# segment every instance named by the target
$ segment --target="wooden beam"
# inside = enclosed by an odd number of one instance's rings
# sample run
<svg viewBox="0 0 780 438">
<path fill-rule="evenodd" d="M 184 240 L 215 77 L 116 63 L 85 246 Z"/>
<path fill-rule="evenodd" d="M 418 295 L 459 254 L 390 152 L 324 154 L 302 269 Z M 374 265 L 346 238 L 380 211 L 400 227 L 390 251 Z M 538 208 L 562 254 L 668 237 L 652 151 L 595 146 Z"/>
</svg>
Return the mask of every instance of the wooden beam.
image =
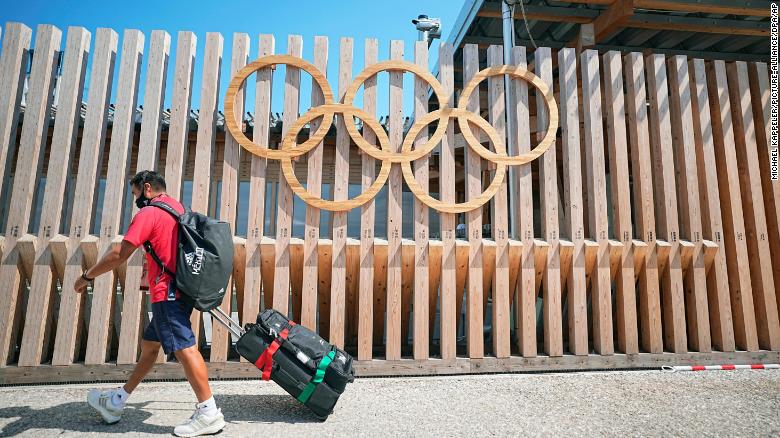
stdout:
<svg viewBox="0 0 780 438">
<path fill-rule="evenodd" d="M 619 369 L 657 369 L 670 363 L 712 365 L 727 363 L 736 364 L 773 363 L 780 361 L 780 353 L 767 351 L 760 352 L 700 353 L 672 354 L 667 353 L 627 355 L 619 354 L 608 356 L 593 355 L 583 356 L 568 355 L 554 358 L 543 356 L 532 358 L 514 357 L 503 359 L 490 358 L 480 359 L 459 358 L 448 360 L 431 360 L 424 362 L 408 359 L 395 361 L 375 360 L 354 362 L 357 378 L 392 375 L 399 376 L 422 376 L 431 375 L 553 371 L 574 371 L 597 370 L 606 368 Z M 134 366 L 113 364 L 95 365 L 76 364 L 69 366 L 9 367 L 0 369 L 0 385 L 15 385 L 41 383 L 112 382 L 127 380 Z M 228 379 L 256 379 L 258 371 L 254 364 L 235 362 L 207 363 L 209 375 L 213 380 Z M 157 365 L 144 379 L 150 381 L 169 380 L 185 380 L 183 369 L 177 362 Z"/>
<path fill-rule="evenodd" d="M 593 21 L 594 35 L 594 45 L 606 39 L 625 26 L 634 13 L 634 4 L 633 0 L 623 0 L 621 1 L 616 1 L 609 6 L 606 10 L 602 11 L 598 17 Z"/>
<path fill-rule="evenodd" d="M 766 17 L 770 17 L 770 1 L 762 0 L 754 0 L 738 2 L 731 0 L 634 0 L 636 9 L 645 9 L 664 10 L 680 12 L 732 15 L 761 16 Z"/>
<path fill-rule="evenodd" d="M 739 20 L 731 20 L 711 18 L 701 18 L 655 14 L 636 14 L 625 23 L 625 27 L 662 30 L 670 30 L 686 32 L 733 35 L 754 36 L 769 37 L 769 27 L 766 22 Z"/>
<path fill-rule="evenodd" d="M 525 14 L 517 7 L 513 17 L 522 21 L 524 17 L 528 20 L 557 23 L 576 23 L 583 24 L 592 22 L 599 15 L 599 11 L 595 9 L 564 7 L 566 6 L 554 6 L 524 5 Z M 477 13 L 477 17 L 498 18 L 502 18 L 501 5 L 497 2 L 486 2 Z"/>
</svg>

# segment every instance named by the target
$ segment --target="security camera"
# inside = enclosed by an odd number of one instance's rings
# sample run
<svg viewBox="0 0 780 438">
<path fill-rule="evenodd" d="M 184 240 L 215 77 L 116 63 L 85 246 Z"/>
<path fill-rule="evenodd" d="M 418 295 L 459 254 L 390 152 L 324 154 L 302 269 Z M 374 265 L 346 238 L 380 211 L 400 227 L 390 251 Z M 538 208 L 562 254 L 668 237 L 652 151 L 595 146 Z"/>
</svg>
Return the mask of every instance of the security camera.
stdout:
<svg viewBox="0 0 780 438">
<path fill-rule="evenodd" d="M 428 41 L 429 45 L 433 38 L 441 38 L 441 20 L 438 18 L 430 18 L 426 15 L 419 15 L 417 19 L 413 19 L 412 22 L 420 33 L 420 41 Z"/>
</svg>

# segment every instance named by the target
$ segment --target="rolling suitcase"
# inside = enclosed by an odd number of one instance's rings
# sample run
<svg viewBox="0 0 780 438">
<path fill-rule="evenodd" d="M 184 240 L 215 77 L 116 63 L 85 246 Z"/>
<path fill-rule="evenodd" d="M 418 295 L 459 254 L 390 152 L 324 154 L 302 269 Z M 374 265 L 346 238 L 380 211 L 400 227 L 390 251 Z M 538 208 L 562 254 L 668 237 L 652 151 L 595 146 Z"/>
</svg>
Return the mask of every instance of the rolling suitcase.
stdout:
<svg viewBox="0 0 780 438">
<path fill-rule="evenodd" d="M 353 359 L 349 354 L 327 342 L 314 332 L 289 320 L 280 313 L 272 309 L 268 309 L 259 314 L 255 324 L 248 323 L 243 328 L 218 307 L 209 312 L 213 318 L 227 327 L 238 339 L 236 347 L 239 354 L 260 369 L 264 380 L 273 380 L 291 395 L 313 411 L 321 420 L 325 420 L 332 412 L 336 403 L 348 384 L 354 381 Z"/>
</svg>

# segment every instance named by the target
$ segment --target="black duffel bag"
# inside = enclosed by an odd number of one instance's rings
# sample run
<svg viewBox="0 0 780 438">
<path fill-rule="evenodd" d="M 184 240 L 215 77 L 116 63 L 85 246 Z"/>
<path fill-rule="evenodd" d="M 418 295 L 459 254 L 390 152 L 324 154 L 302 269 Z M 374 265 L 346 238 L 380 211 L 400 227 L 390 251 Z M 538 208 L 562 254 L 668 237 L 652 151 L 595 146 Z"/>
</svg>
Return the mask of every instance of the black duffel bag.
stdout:
<svg viewBox="0 0 780 438">
<path fill-rule="evenodd" d="M 322 421 L 329 416 L 347 384 L 354 381 L 353 359 L 349 354 L 327 342 L 314 332 L 289 320 L 280 313 L 271 308 L 258 315 L 256 324 L 245 324 L 244 332 L 239 338 L 236 345 L 239 354 L 263 371 L 263 380 L 272 380 L 314 412 Z"/>
</svg>

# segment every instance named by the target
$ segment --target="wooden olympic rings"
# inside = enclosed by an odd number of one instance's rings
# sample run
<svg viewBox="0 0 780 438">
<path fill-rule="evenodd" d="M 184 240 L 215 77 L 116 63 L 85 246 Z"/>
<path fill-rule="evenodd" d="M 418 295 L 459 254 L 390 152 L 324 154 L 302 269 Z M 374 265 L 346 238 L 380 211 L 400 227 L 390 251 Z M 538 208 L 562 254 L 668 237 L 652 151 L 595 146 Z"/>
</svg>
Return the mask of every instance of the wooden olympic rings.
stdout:
<svg viewBox="0 0 780 438">
<path fill-rule="evenodd" d="M 453 108 L 440 104 L 449 100 L 442 85 L 432 74 L 415 64 L 404 61 L 385 61 L 371 65 L 358 74 L 347 89 L 342 103 L 336 103 L 326 78 L 311 64 L 299 58 L 287 55 L 273 55 L 260 58 L 244 67 L 231 79 L 226 96 L 225 127 L 239 144 L 249 152 L 268 159 L 279 160 L 283 174 L 294 193 L 310 206 L 329 211 L 347 211 L 371 201 L 386 183 L 393 164 L 400 164 L 405 181 L 417 199 L 429 207 L 444 213 L 460 213 L 477 209 L 489 201 L 497 192 L 503 182 L 507 166 L 526 164 L 542 155 L 554 143 L 559 121 L 558 108 L 551 89 L 537 76 L 521 67 L 507 65 L 491 67 L 478 72 L 464 88 L 457 107 Z M 308 72 L 323 91 L 324 104 L 313 108 L 297 119 L 287 131 L 278 150 L 273 150 L 250 141 L 243 133 L 236 119 L 235 108 L 236 97 L 244 81 L 254 72 L 278 64 L 285 64 Z M 532 151 L 514 156 L 507 156 L 504 141 L 488 121 L 466 109 L 469 98 L 484 78 L 508 74 L 512 78 L 524 80 L 536 87 L 544 98 L 549 116 L 549 123 L 545 136 Z M 321 143 L 330 128 L 337 113 L 342 114 L 348 134 L 361 151 L 382 163 L 379 175 L 368 189 L 353 199 L 341 201 L 329 201 L 313 195 L 299 182 L 293 171 L 293 159 L 309 152 Z M 452 117 L 456 117 L 466 143 L 481 158 L 496 164 L 495 174 L 488 188 L 478 196 L 464 203 L 446 203 L 436 199 L 424 191 L 413 175 L 411 163 L 431 153 L 442 140 Z M 428 83 L 441 106 L 438 110 L 425 114 L 410 127 L 403 141 L 399 152 L 392 152 L 387 134 L 374 116 L 352 105 L 357 92 L 366 80 L 383 71 L 397 71 L 413 73 Z M 364 139 L 354 122 L 354 118 L 360 118 L 376 135 L 379 148 Z M 304 126 L 319 118 L 323 118 L 316 131 L 302 144 L 297 144 L 297 137 Z M 414 140 L 424 127 L 435 121 L 439 122 L 434 132 L 420 147 L 414 147 Z M 488 150 L 474 135 L 469 124 L 475 125 L 486 134 L 495 151 Z"/>
</svg>

